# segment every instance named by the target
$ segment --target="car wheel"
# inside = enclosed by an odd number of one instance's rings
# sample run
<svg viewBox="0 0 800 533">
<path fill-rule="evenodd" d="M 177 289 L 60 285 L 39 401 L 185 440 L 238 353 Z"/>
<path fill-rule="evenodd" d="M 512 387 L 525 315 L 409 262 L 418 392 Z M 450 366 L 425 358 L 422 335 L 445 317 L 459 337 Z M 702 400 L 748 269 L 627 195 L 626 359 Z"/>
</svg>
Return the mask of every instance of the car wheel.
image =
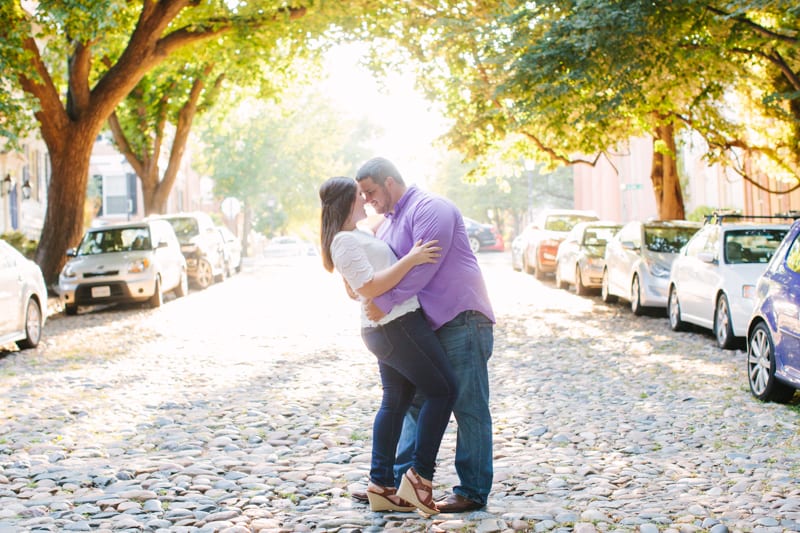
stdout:
<svg viewBox="0 0 800 533">
<path fill-rule="evenodd" d="M 755 327 L 750 335 L 748 343 L 747 370 L 750 389 L 753 395 L 761 401 L 771 401 L 779 403 L 787 403 L 794 396 L 794 389 L 776 379 L 775 374 L 776 365 L 773 340 L 766 324 L 762 322 Z"/>
<path fill-rule="evenodd" d="M 668 302 L 668 315 L 670 327 L 673 331 L 680 331 L 684 329 L 685 325 L 681 318 L 680 305 L 676 289 L 673 285 L 669 291 Z"/>
<path fill-rule="evenodd" d="M 641 290 L 640 281 L 638 275 L 634 275 L 631 286 L 630 304 L 632 313 L 637 316 L 641 316 L 644 312 L 644 308 L 641 303 Z"/>
<path fill-rule="evenodd" d="M 206 259 L 199 259 L 197 267 L 197 273 L 195 280 L 200 289 L 206 289 L 213 283 L 214 277 L 211 265 Z"/>
<path fill-rule="evenodd" d="M 569 288 L 569 284 L 568 282 L 564 282 L 561 276 L 560 272 L 560 268 L 557 264 L 555 272 L 555 283 L 557 288 L 565 290 Z"/>
<path fill-rule="evenodd" d="M 470 236 L 469 241 L 470 248 L 473 253 L 478 253 L 480 249 L 480 244 L 479 240 L 475 237 L 471 237 Z"/>
<path fill-rule="evenodd" d="M 513 251 L 512 253 L 511 262 L 512 270 L 516 271 L 520 271 L 523 269 L 520 267 L 518 267 L 517 261 L 515 257 L 514 256 Z"/>
<path fill-rule="evenodd" d="M 732 348 L 735 340 L 732 327 L 729 304 L 726 296 L 723 293 L 719 298 L 717 303 L 713 326 L 718 346 L 724 349 L 728 349 Z"/>
<path fill-rule="evenodd" d="M 541 265 L 539 262 L 537 257 L 534 275 L 536 279 L 541 281 L 545 279 L 545 274 L 542 269 Z M 538 252 L 537 251 L 537 255 L 538 257 Z"/>
<path fill-rule="evenodd" d="M 582 278 L 580 266 L 576 264 L 575 277 L 575 290 L 577 295 L 583 296 L 588 293 L 588 289 L 582 282 Z"/>
<path fill-rule="evenodd" d="M 527 254 L 523 252 L 523 256 L 522 261 L 524 272 L 528 274 L 532 274 L 535 272 L 534 271 L 529 262 L 527 259 Z"/>
<path fill-rule="evenodd" d="M 38 344 L 41 338 L 42 322 L 42 312 L 39 303 L 31 297 L 28 301 L 26 309 L 25 328 L 26 338 L 16 342 L 17 346 L 21 349 L 35 348 Z"/>
<path fill-rule="evenodd" d="M 161 289 L 161 285 L 160 280 L 157 276 L 155 283 L 155 289 L 153 294 L 148 301 L 149 306 L 152 308 L 156 308 L 160 307 L 163 303 L 163 295 Z"/>
<path fill-rule="evenodd" d="M 67 316 L 74 316 L 78 314 L 78 306 L 74 304 L 67 304 L 64 306 L 64 310 Z"/>
<path fill-rule="evenodd" d="M 178 285 L 174 290 L 174 293 L 177 298 L 184 297 L 188 292 L 188 278 L 185 270 L 181 269 L 180 281 Z"/>
<path fill-rule="evenodd" d="M 602 277 L 601 290 L 601 298 L 603 302 L 608 303 L 612 303 L 617 300 L 616 296 L 610 294 L 609 287 L 608 270 L 604 269 Z"/>
</svg>

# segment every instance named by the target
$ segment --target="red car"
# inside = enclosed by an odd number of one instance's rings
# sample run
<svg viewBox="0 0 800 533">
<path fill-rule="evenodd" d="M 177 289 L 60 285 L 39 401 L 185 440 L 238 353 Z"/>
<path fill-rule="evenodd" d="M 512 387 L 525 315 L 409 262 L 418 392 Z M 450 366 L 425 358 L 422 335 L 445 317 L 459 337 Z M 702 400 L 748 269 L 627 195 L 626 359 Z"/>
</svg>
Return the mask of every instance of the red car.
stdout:
<svg viewBox="0 0 800 533">
<path fill-rule="evenodd" d="M 595 221 L 600 219 L 593 211 L 548 209 L 542 212 L 523 232 L 522 261 L 523 269 L 528 273 L 535 274 L 537 279 L 544 279 L 546 274 L 554 273 L 556 268 L 556 259 L 559 245 L 577 223 L 585 221 Z"/>
</svg>

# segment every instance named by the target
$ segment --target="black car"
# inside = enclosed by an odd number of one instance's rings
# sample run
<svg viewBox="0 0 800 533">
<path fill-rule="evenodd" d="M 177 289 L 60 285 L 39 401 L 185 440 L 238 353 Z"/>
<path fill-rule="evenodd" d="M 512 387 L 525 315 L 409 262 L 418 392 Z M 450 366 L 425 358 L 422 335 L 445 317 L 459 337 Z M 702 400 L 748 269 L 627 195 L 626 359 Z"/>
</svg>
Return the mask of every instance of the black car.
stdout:
<svg viewBox="0 0 800 533">
<path fill-rule="evenodd" d="M 496 238 L 491 225 L 489 224 L 483 224 L 471 219 L 464 217 L 464 222 L 472 251 L 475 253 L 484 248 L 494 246 L 496 242 Z"/>
</svg>

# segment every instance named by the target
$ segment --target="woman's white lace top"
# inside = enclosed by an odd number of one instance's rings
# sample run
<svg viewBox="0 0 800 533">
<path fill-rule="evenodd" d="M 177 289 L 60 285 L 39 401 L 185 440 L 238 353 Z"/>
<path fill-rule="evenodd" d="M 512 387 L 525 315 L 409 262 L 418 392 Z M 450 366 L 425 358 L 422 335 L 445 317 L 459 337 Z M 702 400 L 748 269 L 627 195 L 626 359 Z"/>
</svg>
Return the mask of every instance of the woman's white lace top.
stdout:
<svg viewBox="0 0 800 533">
<path fill-rule="evenodd" d="M 375 273 L 389 267 L 397 261 L 396 257 L 390 247 L 383 241 L 371 234 L 359 229 L 349 231 L 341 231 L 332 239 L 331 250 L 332 259 L 335 267 L 354 290 L 359 288 L 373 279 Z M 376 323 L 367 318 L 362 305 L 361 314 L 361 327 L 373 327 L 377 325 L 382 325 L 397 317 L 419 308 L 418 298 L 414 296 L 393 308 L 389 313 Z M 360 297 L 363 302 L 366 298 Z"/>
</svg>

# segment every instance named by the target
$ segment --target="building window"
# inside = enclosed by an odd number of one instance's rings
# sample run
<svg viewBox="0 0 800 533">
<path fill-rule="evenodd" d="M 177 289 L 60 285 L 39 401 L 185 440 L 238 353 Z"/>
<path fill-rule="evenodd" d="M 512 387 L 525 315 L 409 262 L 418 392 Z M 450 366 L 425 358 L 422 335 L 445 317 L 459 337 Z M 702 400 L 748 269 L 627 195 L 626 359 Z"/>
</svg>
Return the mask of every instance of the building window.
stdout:
<svg viewBox="0 0 800 533">
<path fill-rule="evenodd" d="M 114 176 L 104 176 L 102 189 L 103 199 L 103 216 L 126 215 L 130 212 L 127 183 L 127 179 L 125 175 L 118 175 Z"/>
</svg>

